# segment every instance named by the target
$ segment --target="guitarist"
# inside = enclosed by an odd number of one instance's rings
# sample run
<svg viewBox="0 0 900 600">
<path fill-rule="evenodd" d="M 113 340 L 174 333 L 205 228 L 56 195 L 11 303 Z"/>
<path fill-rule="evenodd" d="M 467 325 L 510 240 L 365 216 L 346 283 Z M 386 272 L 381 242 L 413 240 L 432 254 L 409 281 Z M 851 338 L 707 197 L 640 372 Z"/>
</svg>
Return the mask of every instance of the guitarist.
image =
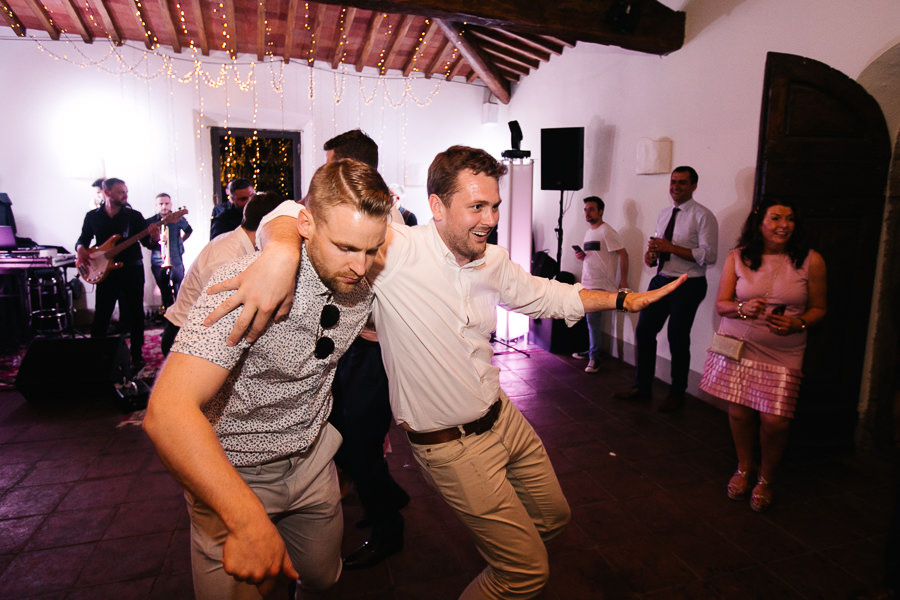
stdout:
<svg viewBox="0 0 900 600">
<path fill-rule="evenodd" d="M 96 287 L 94 320 L 91 329 L 91 338 L 106 338 L 112 312 L 118 301 L 121 325 L 130 333 L 130 345 L 133 373 L 137 373 L 145 364 L 142 355 L 144 336 L 143 292 L 144 284 L 144 270 L 141 250 L 136 244 L 119 254 L 115 260 L 124 264 L 121 268 L 112 270 Z M 85 215 L 81 233 L 76 243 L 77 265 L 91 265 L 90 245 L 93 239 L 98 246 L 117 234 L 124 240 L 148 227 L 143 215 L 128 205 L 128 190 L 124 181 L 116 178 L 109 178 L 103 181 L 104 204 Z M 160 224 L 149 224 L 149 235 L 139 241 L 149 249 L 158 248 Z"/>
</svg>

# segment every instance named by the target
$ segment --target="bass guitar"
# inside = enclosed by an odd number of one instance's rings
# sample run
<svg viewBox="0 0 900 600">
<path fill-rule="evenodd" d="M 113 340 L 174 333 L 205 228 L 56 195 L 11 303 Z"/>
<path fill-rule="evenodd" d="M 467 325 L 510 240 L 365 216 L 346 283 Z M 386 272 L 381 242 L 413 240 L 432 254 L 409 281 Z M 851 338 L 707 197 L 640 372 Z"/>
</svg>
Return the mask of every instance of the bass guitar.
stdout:
<svg viewBox="0 0 900 600">
<path fill-rule="evenodd" d="M 88 264 L 83 263 L 77 265 L 77 270 L 84 281 L 91 284 L 96 284 L 101 282 L 106 278 L 110 271 L 123 267 L 122 263 L 114 262 L 114 258 L 120 253 L 134 244 L 150 233 L 150 226 L 120 243 L 116 243 L 123 238 L 117 234 L 112 236 L 102 244 L 89 249 L 90 259 Z M 170 223 L 177 222 L 180 218 L 188 213 L 188 208 L 182 208 L 161 219 L 160 223 L 164 225 Z"/>
</svg>

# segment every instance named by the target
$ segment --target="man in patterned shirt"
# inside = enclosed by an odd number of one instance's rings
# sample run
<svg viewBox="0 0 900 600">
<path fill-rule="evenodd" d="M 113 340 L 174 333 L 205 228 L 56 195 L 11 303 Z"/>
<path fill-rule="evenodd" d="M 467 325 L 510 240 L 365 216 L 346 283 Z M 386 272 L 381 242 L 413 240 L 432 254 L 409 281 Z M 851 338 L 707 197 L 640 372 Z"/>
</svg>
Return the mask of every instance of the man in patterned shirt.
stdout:
<svg viewBox="0 0 900 600">
<path fill-rule="evenodd" d="M 321 590 L 336 582 L 341 570 L 342 519 L 338 481 L 332 458 L 342 439 L 327 421 L 332 401 L 330 391 L 338 359 L 360 332 L 369 314 L 373 296 L 365 275 L 385 237 L 392 197 L 376 170 L 358 161 L 343 160 L 320 167 L 309 186 L 308 209 L 302 209 L 296 226 L 303 240 L 292 308 L 287 319 L 273 325 L 264 340 L 228 346 L 225 340 L 236 318 L 222 320 L 213 327 L 203 327 L 204 317 L 229 294 L 202 295 L 188 315 L 152 393 L 144 426 L 167 467 L 185 487 L 192 524 L 192 569 L 196 597 L 211 599 L 266 596 L 295 578 L 306 589 Z M 210 285 L 238 274 L 258 256 L 253 253 L 221 267 L 210 281 Z"/>
</svg>

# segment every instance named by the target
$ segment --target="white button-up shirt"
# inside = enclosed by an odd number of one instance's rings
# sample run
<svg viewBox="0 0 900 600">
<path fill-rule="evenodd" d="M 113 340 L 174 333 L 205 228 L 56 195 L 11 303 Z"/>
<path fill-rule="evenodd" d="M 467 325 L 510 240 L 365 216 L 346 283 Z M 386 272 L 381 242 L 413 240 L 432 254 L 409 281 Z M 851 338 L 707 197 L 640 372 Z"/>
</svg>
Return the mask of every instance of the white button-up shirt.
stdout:
<svg viewBox="0 0 900 600">
<path fill-rule="evenodd" d="M 376 299 L 373 310 L 389 381 L 391 406 L 395 419 L 419 432 L 451 427 L 473 421 L 484 415 L 500 393 L 499 368 L 491 364 L 493 353 L 489 337 L 496 327 L 497 305 L 537 318 L 565 318 L 570 326 L 585 314 L 578 292 L 581 288 L 530 275 L 510 260 L 507 251 L 497 246 L 488 245 L 485 257 L 460 267 L 432 222 L 428 225 L 412 228 L 393 224 L 393 238 L 387 251 L 385 265 L 374 281 Z"/>
<path fill-rule="evenodd" d="M 688 261 L 673 253 L 664 264 L 660 274 L 670 277 L 677 277 L 685 273 L 690 277 L 705 277 L 706 267 L 716 262 L 718 245 L 718 226 L 716 218 L 708 208 L 691 199 L 678 206 L 679 212 L 675 221 L 672 244 L 690 249 L 695 261 Z M 673 204 L 659 212 L 657 223 L 657 236 L 662 237 L 675 206 Z"/>
<path fill-rule="evenodd" d="M 408 227 L 392 223 L 393 235 L 386 253 L 385 264 L 373 282 L 375 297 L 373 315 L 389 380 L 390 402 L 395 420 L 417 431 L 430 431 L 464 424 L 482 417 L 500 394 L 499 368 L 491 364 L 493 353 L 489 338 L 496 325 L 497 305 L 536 318 L 564 318 L 570 326 L 585 315 L 579 293 L 583 287 L 532 276 L 510 260 L 506 250 L 489 244 L 484 258 L 460 266 L 441 238 L 432 220 L 427 226 Z M 278 216 L 296 216 L 299 206 L 286 202 L 264 218 L 262 225 Z"/>
</svg>

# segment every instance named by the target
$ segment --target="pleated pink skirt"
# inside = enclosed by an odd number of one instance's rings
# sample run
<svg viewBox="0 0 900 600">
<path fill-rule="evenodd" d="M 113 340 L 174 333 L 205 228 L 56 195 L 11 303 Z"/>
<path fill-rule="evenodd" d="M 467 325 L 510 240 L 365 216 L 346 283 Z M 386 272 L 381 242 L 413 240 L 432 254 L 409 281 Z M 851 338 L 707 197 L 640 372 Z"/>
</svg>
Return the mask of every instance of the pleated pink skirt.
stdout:
<svg viewBox="0 0 900 600">
<path fill-rule="evenodd" d="M 700 388 L 713 396 L 766 413 L 793 419 L 803 373 L 798 370 L 771 363 L 756 361 L 743 358 L 740 362 L 732 360 L 712 352 L 708 352 Z"/>
</svg>

